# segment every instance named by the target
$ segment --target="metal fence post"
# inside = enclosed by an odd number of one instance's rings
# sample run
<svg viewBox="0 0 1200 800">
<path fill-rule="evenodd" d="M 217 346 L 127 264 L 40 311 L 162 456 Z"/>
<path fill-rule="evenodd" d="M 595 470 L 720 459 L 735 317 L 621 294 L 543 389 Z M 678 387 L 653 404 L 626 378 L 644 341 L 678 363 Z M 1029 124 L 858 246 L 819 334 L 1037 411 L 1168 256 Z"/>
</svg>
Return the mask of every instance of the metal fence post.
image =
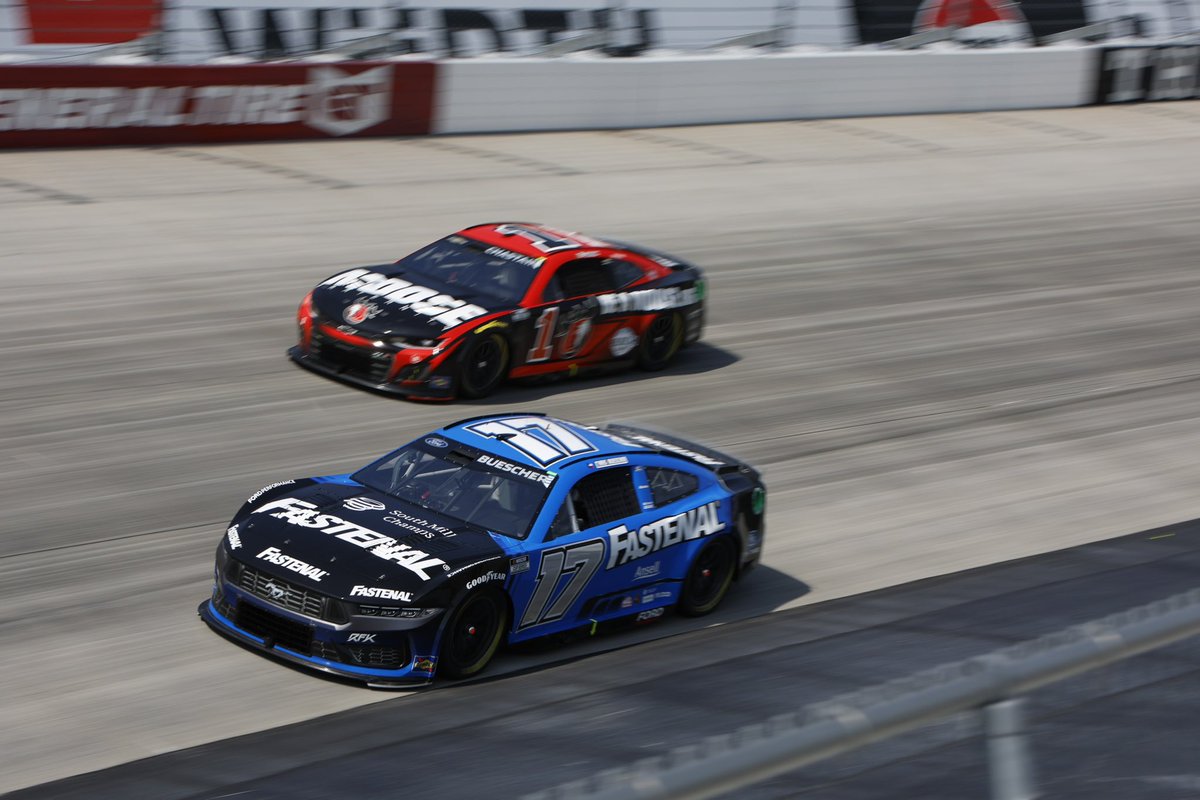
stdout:
<svg viewBox="0 0 1200 800">
<path fill-rule="evenodd" d="M 992 800 L 1034 800 L 1038 797 L 1034 784 L 1032 760 L 1027 740 L 1025 718 L 1025 698 L 1011 698 L 984 705 L 983 712 Z"/>
<path fill-rule="evenodd" d="M 775 10 L 775 24 L 776 38 L 773 45 L 774 49 L 778 50 L 786 48 L 793 42 L 797 42 L 799 38 L 796 34 L 796 22 L 795 18 L 796 6 L 796 0 L 778 0 Z"/>
</svg>

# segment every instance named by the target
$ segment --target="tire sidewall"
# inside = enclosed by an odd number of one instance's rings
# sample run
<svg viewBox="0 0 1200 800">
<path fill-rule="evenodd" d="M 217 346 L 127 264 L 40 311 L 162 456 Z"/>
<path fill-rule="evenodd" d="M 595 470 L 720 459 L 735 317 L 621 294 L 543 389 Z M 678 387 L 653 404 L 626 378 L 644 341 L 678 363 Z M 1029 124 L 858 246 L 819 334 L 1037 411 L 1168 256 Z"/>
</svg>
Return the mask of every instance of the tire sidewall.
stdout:
<svg viewBox="0 0 1200 800">
<path fill-rule="evenodd" d="M 483 589 L 466 594 L 456 603 L 447 618 L 439 649 L 438 674 L 454 679 L 471 677 L 483 671 L 491 661 L 504 639 L 509 617 L 509 611 L 507 601 L 501 593 L 493 589 Z M 478 602 L 493 602 L 496 610 L 496 629 L 491 640 L 477 658 L 469 664 L 459 664 L 447 655 L 455 645 L 455 639 L 461 619 L 472 604 Z"/>
<path fill-rule="evenodd" d="M 656 316 L 652 318 L 643 333 L 637 349 L 637 363 L 641 369 L 649 371 L 658 371 L 668 366 L 682 348 L 684 334 L 682 317 L 677 313 L 671 313 Z M 670 320 L 671 328 L 672 343 L 669 349 L 665 354 L 656 357 L 651 351 L 654 346 L 651 338 L 653 329 L 664 319 Z"/>
<path fill-rule="evenodd" d="M 715 610 L 727 595 L 735 577 L 738 551 L 737 545 L 729 535 L 723 535 L 707 542 L 694 556 L 684 580 L 677 606 L 677 610 L 681 615 L 693 617 L 705 615 Z M 693 582 L 702 557 L 714 549 L 720 549 L 724 554 L 724 562 L 721 568 L 726 572 L 721 581 L 719 590 L 712 596 L 700 603 L 695 602 L 691 595 Z"/>
<path fill-rule="evenodd" d="M 465 343 L 459 362 L 458 391 L 462 396 L 473 399 L 483 398 L 492 393 L 506 379 L 511 358 L 511 351 L 507 339 L 498 333 L 489 332 L 482 334 L 476 334 Z M 472 385 L 468 379 L 471 358 L 479 346 L 492 340 L 500 348 L 502 361 L 496 378 L 486 385 L 480 386 Z"/>
</svg>

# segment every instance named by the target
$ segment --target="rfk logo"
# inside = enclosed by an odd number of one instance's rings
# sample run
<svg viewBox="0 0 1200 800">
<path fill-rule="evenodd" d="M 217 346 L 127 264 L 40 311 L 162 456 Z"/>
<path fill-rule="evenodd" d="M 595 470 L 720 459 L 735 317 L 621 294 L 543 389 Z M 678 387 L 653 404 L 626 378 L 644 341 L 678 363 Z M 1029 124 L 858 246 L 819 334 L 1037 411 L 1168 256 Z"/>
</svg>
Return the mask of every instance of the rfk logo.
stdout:
<svg viewBox="0 0 1200 800">
<path fill-rule="evenodd" d="M 391 101 L 391 65 L 385 65 L 352 75 L 336 67 L 314 67 L 309 70 L 307 124 L 334 136 L 344 136 L 364 130 L 387 120 Z"/>
</svg>

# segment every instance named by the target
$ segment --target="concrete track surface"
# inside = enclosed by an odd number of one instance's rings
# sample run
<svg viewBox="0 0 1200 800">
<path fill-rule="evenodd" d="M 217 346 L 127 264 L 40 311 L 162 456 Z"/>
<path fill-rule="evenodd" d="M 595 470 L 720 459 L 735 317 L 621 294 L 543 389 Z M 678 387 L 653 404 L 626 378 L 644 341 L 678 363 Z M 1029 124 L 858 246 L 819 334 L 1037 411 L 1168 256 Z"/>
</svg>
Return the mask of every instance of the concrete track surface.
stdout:
<svg viewBox="0 0 1200 800">
<path fill-rule="evenodd" d="M 11 800 L 222 800 L 393 800 L 410 797 L 518 799 L 569 783 L 554 800 L 586 800 L 600 770 L 625 767 L 664 753 L 721 754 L 747 738 L 730 732 L 816 703 L 855 709 L 897 692 L 879 684 L 972 657 L 1192 589 L 1200 572 L 1200 521 L 1194 521 L 702 629 L 471 685 L 444 684 L 414 696 L 367 706 L 140 760 L 10 793 Z M 1196 698 L 1200 693 L 1200 637 L 1193 638 L 1045 687 L 1024 697 L 1031 768 L 1040 797 L 1059 800 L 1196 800 Z M 968 712 L 933 721 L 897 736 L 721 796 L 730 800 L 958 800 L 988 797 L 988 768 L 980 714 Z M 637 785 L 654 786 L 643 774 Z"/>
<path fill-rule="evenodd" d="M 493 674 L 741 618 L 1075 545 L 1200 516 L 1200 359 L 1195 308 L 1200 307 L 1200 102 L 1157 105 L 616 132 L 0 154 L 0 439 L 5 457 L 0 464 L 0 697 L 0 792 L 395 697 L 291 671 L 212 635 L 193 615 L 209 586 L 210 558 L 225 521 L 249 492 L 277 478 L 342 471 L 451 418 L 517 407 L 579 420 L 640 419 L 737 453 L 764 468 L 771 489 L 766 564 L 719 615 L 696 624 L 673 619 L 631 635 L 499 659 Z M 369 395 L 301 372 L 284 360 L 295 304 L 315 281 L 345 267 L 388 261 L 456 227 L 494 219 L 528 219 L 643 242 L 694 260 L 710 271 L 708 336 L 669 370 L 506 390 L 487 402 L 430 407 Z"/>
</svg>

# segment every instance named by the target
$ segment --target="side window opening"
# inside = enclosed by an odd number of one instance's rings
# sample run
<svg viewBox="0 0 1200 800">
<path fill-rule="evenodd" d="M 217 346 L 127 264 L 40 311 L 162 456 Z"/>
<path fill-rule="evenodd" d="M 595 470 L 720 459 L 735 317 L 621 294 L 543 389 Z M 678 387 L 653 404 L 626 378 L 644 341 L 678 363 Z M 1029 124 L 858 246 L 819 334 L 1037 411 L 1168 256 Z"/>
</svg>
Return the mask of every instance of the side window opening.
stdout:
<svg viewBox="0 0 1200 800">
<path fill-rule="evenodd" d="M 699 490 L 699 480 L 690 473 L 666 468 L 654 467 L 647 467 L 645 471 L 650 488 L 654 505 L 660 507 L 684 498 Z"/>
<path fill-rule="evenodd" d="M 554 539 L 571 533 L 629 517 L 639 513 L 640 509 L 629 468 L 625 467 L 606 470 L 585 476 L 570 491 L 568 496 L 551 525 L 547 539 Z"/>
<path fill-rule="evenodd" d="M 542 291 L 542 298 L 543 302 L 556 302 L 564 299 L 564 294 L 558 275 L 553 275 L 546 284 Z"/>
<path fill-rule="evenodd" d="M 632 284 L 646 276 L 643 270 L 635 264 L 623 259 L 607 259 L 605 263 L 612 276 L 613 284 L 615 289 L 621 289 Z"/>
<path fill-rule="evenodd" d="M 565 298 L 584 296 L 613 291 L 617 288 L 612 274 L 604 261 L 597 258 L 582 258 L 570 262 L 561 266 L 555 276 Z"/>
<path fill-rule="evenodd" d="M 560 508 L 549 528 L 547 540 L 553 540 L 574 533 L 579 530 L 572 497 L 570 492 Z"/>
</svg>

